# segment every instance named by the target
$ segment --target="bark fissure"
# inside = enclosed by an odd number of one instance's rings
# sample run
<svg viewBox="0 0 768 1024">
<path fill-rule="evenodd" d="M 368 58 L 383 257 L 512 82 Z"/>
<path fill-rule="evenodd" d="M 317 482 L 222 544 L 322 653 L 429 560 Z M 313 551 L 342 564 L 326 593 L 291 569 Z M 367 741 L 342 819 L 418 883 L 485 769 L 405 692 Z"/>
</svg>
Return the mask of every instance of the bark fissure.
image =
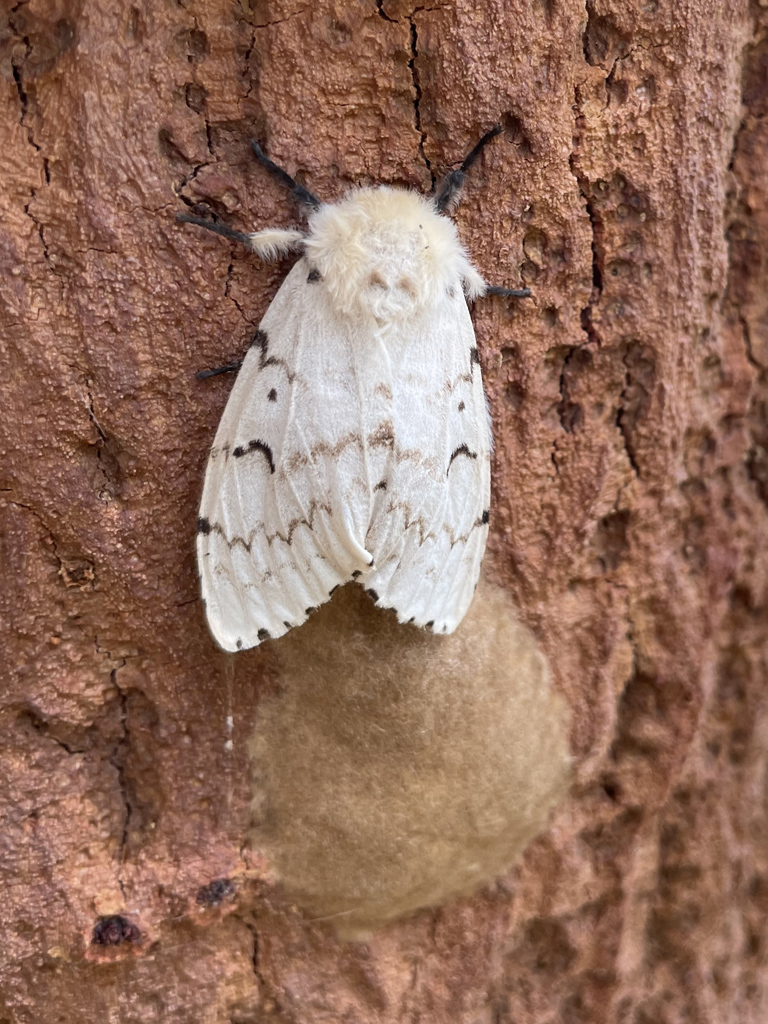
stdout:
<svg viewBox="0 0 768 1024">
<path fill-rule="evenodd" d="M 63 740 L 54 733 L 48 720 L 47 720 L 31 707 L 27 706 L 23 712 L 24 717 L 31 727 L 43 738 L 50 740 L 61 748 L 69 755 L 79 755 L 85 753 L 85 748 L 77 748 Z"/>
<path fill-rule="evenodd" d="M 418 152 L 430 176 L 433 191 L 436 184 L 436 177 L 430 161 L 426 153 L 425 146 L 427 135 L 423 127 L 420 108 L 422 97 L 422 92 L 417 64 L 418 56 L 418 32 L 415 20 L 416 13 L 422 9 L 416 8 L 408 18 L 410 38 L 410 57 L 408 64 L 411 73 L 414 98 L 413 102 L 414 114 L 414 127 L 419 136 Z"/>
<path fill-rule="evenodd" d="M 23 82 L 23 67 L 31 52 L 31 44 L 28 37 L 17 34 L 16 38 L 25 46 L 25 52 L 21 60 L 14 57 L 11 64 L 12 72 L 21 109 L 20 123 L 26 130 L 29 145 L 39 154 L 41 149 L 34 138 L 33 128 L 26 121 L 29 110 L 29 98 Z M 9 23 L 13 29 L 13 21 L 11 17 Z M 13 9 L 15 13 L 22 4 Z"/>
<path fill-rule="evenodd" d="M 255 924 L 244 919 L 240 914 L 236 914 L 237 919 L 243 924 L 250 934 L 252 939 L 251 960 L 251 970 L 256 982 L 257 989 L 262 1003 L 267 997 L 273 1001 L 275 1010 L 279 1013 L 280 1005 L 277 995 L 267 983 L 262 972 L 260 962 L 260 951 L 258 931 Z"/>
<path fill-rule="evenodd" d="M 114 464 L 117 460 L 111 459 L 109 465 L 105 456 L 110 448 L 110 441 L 108 436 L 101 426 L 95 414 L 94 399 L 92 388 L 92 379 L 85 377 L 88 416 L 97 433 L 97 439 L 95 443 L 97 464 L 99 472 L 103 478 L 105 485 L 99 495 L 101 500 L 110 500 L 112 495 L 115 482 Z"/>
<path fill-rule="evenodd" d="M 58 564 L 58 573 L 63 579 L 65 571 L 65 567 L 62 559 L 59 554 L 58 543 L 55 535 L 39 511 L 32 506 L 18 500 L 11 498 L 6 499 L 9 503 L 27 511 L 35 517 L 40 524 L 47 536 L 54 557 Z M 9 490 L 8 492 L 3 491 L 2 493 L 13 493 Z"/>
<path fill-rule="evenodd" d="M 398 23 L 398 20 L 390 17 L 385 11 L 383 5 L 385 0 L 376 0 L 376 6 L 378 13 L 379 17 L 388 22 L 393 23 Z"/>
<path fill-rule="evenodd" d="M 235 263 L 235 249 L 233 244 L 231 252 L 230 261 L 228 266 L 225 284 L 225 297 L 234 304 L 240 315 L 246 323 L 251 324 L 252 322 L 247 316 L 243 308 L 231 292 L 232 279 Z"/>
<path fill-rule="evenodd" d="M 630 390 L 633 384 L 627 353 L 623 358 L 623 362 L 626 368 L 625 385 L 620 394 L 618 408 L 615 422 L 622 438 L 627 458 L 635 476 L 639 479 L 641 475 L 640 468 L 637 458 L 627 413 L 627 404 L 630 398 Z"/>
<path fill-rule="evenodd" d="M 212 165 L 216 161 L 205 161 L 198 164 L 194 165 L 193 170 L 179 181 L 172 185 L 173 190 L 177 197 L 188 207 L 193 208 L 199 205 L 200 201 L 192 198 L 184 194 L 182 190 L 186 187 L 189 182 L 195 179 L 198 173 L 203 169 Z"/>
<path fill-rule="evenodd" d="M 11 63 L 11 69 L 20 107 L 19 123 L 26 131 L 27 142 L 41 159 L 44 181 L 46 186 L 50 184 L 50 171 L 48 158 L 42 156 L 41 146 L 36 141 L 32 125 L 28 121 L 30 101 L 24 82 L 24 67 L 32 51 L 32 47 L 29 37 L 19 32 L 14 25 L 14 16 L 26 3 L 19 3 L 12 10 L 9 17 L 9 24 L 16 38 L 24 47 L 24 55 L 20 58 L 13 56 Z M 24 213 L 35 225 L 42 247 L 44 258 L 51 271 L 54 269 L 50 258 L 49 248 L 45 238 L 43 225 L 32 211 L 32 205 L 37 198 L 37 190 L 30 186 L 30 199 L 24 206 Z"/>
<path fill-rule="evenodd" d="M 245 100 L 249 99 L 254 88 L 253 77 L 250 71 L 250 63 L 253 52 L 255 48 L 256 40 L 257 27 L 252 24 L 251 39 L 245 54 L 244 59 L 245 74 L 248 75 L 248 85 L 245 94 Z"/>
<path fill-rule="evenodd" d="M 291 13 L 284 18 L 276 19 L 263 22 L 252 23 L 255 29 L 262 29 L 287 22 L 303 15 L 310 7 L 304 7 L 296 11 Z"/>
<path fill-rule="evenodd" d="M 128 693 L 119 685 L 118 678 L 119 671 L 127 663 L 124 657 L 120 664 L 111 671 L 110 680 L 119 697 L 119 710 L 120 733 L 108 757 L 109 762 L 116 771 L 120 798 L 123 809 L 123 823 L 118 848 L 118 862 L 117 883 L 124 897 L 125 893 L 123 870 L 129 838 L 133 810 L 129 796 L 126 775 L 126 762 L 130 754 L 131 740 L 128 724 Z M 98 654 L 106 654 L 111 661 L 110 653 L 100 649 L 97 636 L 94 641 Z"/>
</svg>

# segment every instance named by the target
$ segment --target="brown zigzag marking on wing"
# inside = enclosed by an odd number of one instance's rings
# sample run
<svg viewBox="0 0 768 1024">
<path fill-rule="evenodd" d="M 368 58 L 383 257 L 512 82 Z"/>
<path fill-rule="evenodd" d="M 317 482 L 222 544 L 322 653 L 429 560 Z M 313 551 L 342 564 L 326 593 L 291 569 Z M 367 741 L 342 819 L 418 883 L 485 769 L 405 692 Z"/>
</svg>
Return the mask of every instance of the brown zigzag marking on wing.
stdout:
<svg viewBox="0 0 768 1024">
<path fill-rule="evenodd" d="M 471 384 L 473 380 L 471 370 L 469 373 L 463 372 L 453 379 L 453 381 L 448 380 L 443 384 L 438 393 L 442 393 L 444 392 L 450 394 L 461 382 Z"/>
<path fill-rule="evenodd" d="M 444 532 L 448 533 L 452 548 L 459 542 L 467 543 L 474 530 L 483 526 L 487 525 L 488 521 L 485 517 L 489 514 L 485 511 L 482 517 L 476 519 L 468 531 L 464 534 L 454 535 L 452 528 L 445 523 L 442 528 Z"/>
<path fill-rule="evenodd" d="M 273 544 L 275 540 L 279 539 L 290 546 L 292 542 L 294 532 L 299 526 L 306 525 L 311 532 L 314 527 L 315 516 L 317 512 L 324 511 L 330 516 L 332 512 L 331 507 L 324 503 L 313 501 L 309 505 L 308 518 L 295 518 L 289 523 L 287 533 L 278 531 L 271 535 L 266 532 L 266 528 L 263 522 L 258 523 L 250 533 L 247 540 L 239 535 L 228 538 L 222 526 L 218 523 L 209 524 L 207 531 L 200 531 L 210 533 L 215 532 L 221 536 L 230 548 L 236 545 L 240 545 L 250 554 L 253 541 L 259 532 L 263 530 L 269 546 Z"/>
<path fill-rule="evenodd" d="M 391 421 L 387 420 L 380 424 L 364 438 L 357 432 L 349 432 L 334 442 L 324 440 L 312 445 L 308 452 L 296 452 L 286 458 L 284 463 L 279 468 L 284 473 L 291 473 L 304 466 L 313 463 L 318 456 L 328 456 L 335 459 L 347 448 L 354 445 L 358 446 L 362 450 L 364 445 L 371 447 L 393 447 L 395 443 L 394 426 Z M 414 453 L 402 452 L 398 457 L 403 458 L 412 457 Z"/>
<path fill-rule="evenodd" d="M 392 421 L 384 421 L 372 432 L 367 436 L 367 442 L 370 447 L 393 447 L 395 442 L 394 427 Z"/>
<path fill-rule="evenodd" d="M 321 441 L 312 446 L 308 452 L 295 452 L 287 458 L 280 468 L 283 473 L 291 473 L 304 466 L 313 463 L 317 455 L 330 456 L 335 459 L 348 447 L 355 444 L 361 447 L 363 443 L 361 436 L 357 433 L 350 432 L 334 443 L 326 441 Z"/>
<path fill-rule="evenodd" d="M 417 526 L 419 531 L 419 546 L 422 546 L 426 539 L 435 538 L 435 534 L 430 530 L 429 525 L 421 515 L 414 516 L 413 511 L 407 502 L 403 501 L 399 502 L 390 502 L 387 508 L 388 514 L 397 510 L 401 510 L 404 514 L 404 524 L 403 529 L 406 533 L 412 526 Z"/>
</svg>

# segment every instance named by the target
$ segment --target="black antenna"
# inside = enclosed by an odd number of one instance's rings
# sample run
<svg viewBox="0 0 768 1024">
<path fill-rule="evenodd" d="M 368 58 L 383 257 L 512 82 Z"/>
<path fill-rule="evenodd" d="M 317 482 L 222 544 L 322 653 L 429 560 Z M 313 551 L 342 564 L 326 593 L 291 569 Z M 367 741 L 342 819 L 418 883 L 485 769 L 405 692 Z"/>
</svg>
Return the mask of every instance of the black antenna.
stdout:
<svg viewBox="0 0 768 1024">
<path fill-rule="evenodd" d="M 289 189 L 296 200 L 313 211 L 320 209 L 321 204 L 319 199 L 303 186 L 298 183 L 283 169 L 276 164 L 265 154 L 260 146 L 255 140 L 251 140 L 251 146 L 258 161 L 285 187 Z"/>
<path fill-rule="evenodd" d="M 460 167 L 451 171 L 442 181 L 435 197 L 435 206 L 438 213 L 444 213 L 454 207 L 458 202 L 466 177 L 467 172 L 475 162 L 486 145 L 503 131 L 503 126 L 499 123 L 485 133 L 465 158 Z"/>
</svg>

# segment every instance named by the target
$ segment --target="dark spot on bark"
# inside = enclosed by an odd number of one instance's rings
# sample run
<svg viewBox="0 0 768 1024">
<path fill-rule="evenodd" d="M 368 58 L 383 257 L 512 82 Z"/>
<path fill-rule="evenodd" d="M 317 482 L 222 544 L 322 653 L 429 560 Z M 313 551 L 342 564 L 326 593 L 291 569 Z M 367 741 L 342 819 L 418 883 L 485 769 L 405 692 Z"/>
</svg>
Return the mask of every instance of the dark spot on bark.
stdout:
<svg viewBox="0 0 768 1024">
<path fill-rule="evenodd" d="M 238 638 L 236 641 L 236 648 L 241 651 L 243 643 L 242 639 Z"/>
<path fill-rule="evenodd" d="M 259 641 L 263 641 L 271 639 L 271 635 L 269 631 L 264 628 L 260 628 L 257 634 Z"/>
<path fill-rule="evenodd" d="M 485 524 L 489 523 L 490 515 L 490 510 L 484 510 L 481 517 L 481 523 Z"/>
<path fill-rule="evenodd" d="M 465 407 L 465 405 L 464 401 L 460 401 L 458 406 L 458 410 L 459 412 L 464 411 Z"/>
<path fill-rule="evenodd" d="M 470 364 L 480 364 L 479 355 L 477 347 L 472 347 L 470 350 Z"/>
<path fill-rule="evenodd" d="M 382 480 L 375 486 L 374 491 L 383 490 L 387 489 L 387 480 Z"/>
<path fill-rule="evenodd" d="M 179 34 L 179 39 L 187 54 L 187 58 L 190 63 L 199 59 L 209 53 L 209 41 L 204 31 L 194 28 Z"/>
<path fill-rule="evenodd" d="M 290 630 L 294 626 L 292 624 L 285 620 L 284 619 L 284 623 L 283 623 L 286 628 L 286 629 Z"/>
<path fill-rule="evenodd" d="M 351 575 L 352 579 L 357 579 L 361 575 L 361 571 L 359 570 L 355 570 Z"/>
<path fill-rule="evenodd" d="M 211 532 L 211 527 L 210 523 L 208 519 L 203 517 L 199 517 L 197 524 L 197 532 L 202 534 L 207 535 Z"/>
<path fill-rule="evenodd" d="M 237 458 L 242 457 L 245 453 L 245 449 L 241 446 L 237 446 L 232 452 L 233 457 Z"/>
<path fill-rule="evenodd" d="M 56 23 L 55 30 L 57 49 L 60 55 L 72 47 L 75 40 L 75 25 L 64 17 Z"/>
<path fill-rule="evenodd" d="M 236 891 L 236 885 L 232 880 L 225 878 L 220 878 L 212 881 L 206 885 L 201 886 L 197 891 L 195 899 L 198 905 L 213 907 L 219 905 L 226 900 L 232 898 Z"/>
<path fill-rule="evenodd" d="M 316 606 L 312 606 L 305 609 L 305 615 L 309 616 L 313 613 L 318 610 Z"/>
<path fill-rule="evenodd" d="M 265 331 L 260 328 L 255 331 L 255 333 L 250 347 L 258 346 L 265 351 L 268 345 L 268 337 Z"/>
<path fill-rule="evenodd" d="M 424 628 L 430 630 L 432 630 L 434 626 L 434 620 L 430 620 L 430 621 L 426 623 Z"/>
<path fill-rule="evenodd" d="M 207 91 L 200 83 L 190 82 L 185 85 L 185 102 L 188 107 L 198 114 L 203 114 L 207 108 Z"/>
<path fill-rule="evenodd" d="M 272 402 L 276 402 L 277 398 L 277 393 L 274 388 L 269 391 L 268 396 L 268 400 Z"/>
<path fill-rule="evenodd" d="M 91 945 L 114 946 L 125 943 L 136 944 L 141 943 L 141 934 L 137 926 L 120 915 L 112 915 L 99 918 L 93 930 Z"/>
<path fill-rule="evenodd" d="M 379 600 L 379 596 L 377 592 L 373 589 L 367 589 L 368 594 L 375 603 Z"/>
<path fill-rule="evenodd" d="M 310 271 L 307 278 L 307 283 L 313 283 L 317 282 L 321 280 L 321 275 L 318 269 L 313 267 Z"/>
</svg>

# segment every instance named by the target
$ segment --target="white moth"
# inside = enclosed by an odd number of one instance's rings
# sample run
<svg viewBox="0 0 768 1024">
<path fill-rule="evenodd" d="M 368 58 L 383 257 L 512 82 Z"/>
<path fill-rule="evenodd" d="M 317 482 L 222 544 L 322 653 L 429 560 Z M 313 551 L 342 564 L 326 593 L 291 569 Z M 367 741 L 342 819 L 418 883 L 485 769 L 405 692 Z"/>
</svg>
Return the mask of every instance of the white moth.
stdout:
<svg viewBox="0 0 768 1024">
<path fill-rule="evenodd" d="M 338 204 L 322 204 L 268 159 L 254 142 L 255 155 L 309 208 L 308 232 L 269 230 L 246 235 L 193 216 L 179 217 L 244 242 L 266 260 L 294 248 L 302 252 L 267 310 L 241 368 L 222 417 L 208 461 L 198 524 L 197 553 L 207 618 L 214 637 L 227 652 L 249 648 L 299 625 L 341 585 L 358 579 L 378 606 L 396 611 L 399 621 L 451 634 L 465 616 L 477 584 L 489 523 L 491 437 L 477 349 L 466 301 L 485 294 L 525 295 L 529 292 L 489 287 L 469 261 L 452 221 L 442 214 L 457 201 L 467 169 L 499 127 L 488 133 L 432 198 L 386 186 L 356 189 Z M 199 376 L 237 368 L 235 364 Z"/>
</svg>

